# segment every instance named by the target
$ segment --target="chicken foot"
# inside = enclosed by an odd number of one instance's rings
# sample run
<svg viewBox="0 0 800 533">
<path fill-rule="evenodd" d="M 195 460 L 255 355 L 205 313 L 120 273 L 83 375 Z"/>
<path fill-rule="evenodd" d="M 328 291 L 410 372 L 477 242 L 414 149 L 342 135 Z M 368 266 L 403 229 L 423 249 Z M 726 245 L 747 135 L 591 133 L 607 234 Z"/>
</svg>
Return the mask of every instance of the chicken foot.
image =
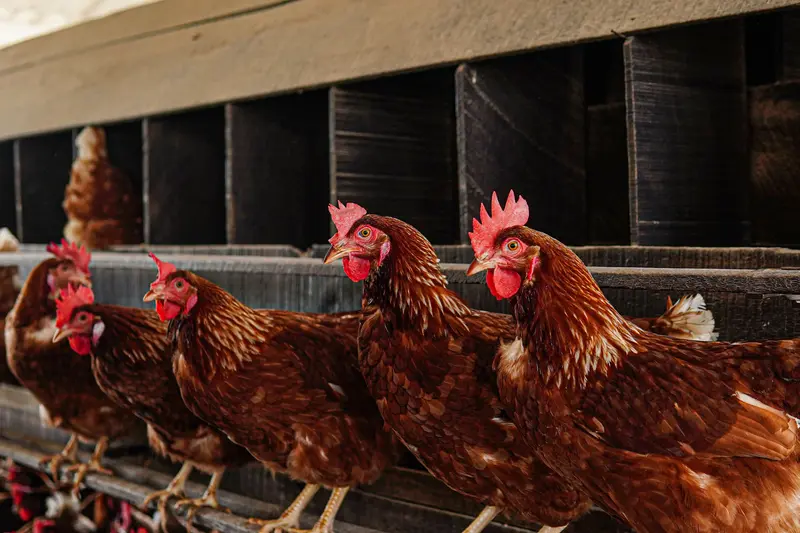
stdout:
<svg viewBox="0 0 800 533">
<path fill-rule="evenodd" d="M 223 507 L 219 504 L 217 497 L 217 490 L 221 482 L 224 471 L 224 469 L 213 474 L 206 490 L 202 497 L 197 499 L 184 499 L 175 503 L 175 508 L 182 512 L 184 507 L 189 509 L 186 515 L 186 526 L 188 531 L 192 530 L 192 522 L 197 511 L 202 508 L 209 508 L 227 512 L 231 511 Z"/>
<path fill-rule="evenodd" d="M 322 514 L 314 526 L 311 530 L 303 530 L 295 528 L 287 528 L 286 533 L 334 533 L 333 524 L 336 516 L 346 496 L 351 487 L 338 487 L 333 489 L 330 497 Z"/>
<path fill-rule="evenodd" d="M 480 533 L 489 525 L 500 512 L 499 508 L 492 506 L 486 506 L 482 511 L 470 524 L 462 533 Z"/>
<path fill-rule="evenodd" d="M 62 451 L 58 454 L 42 458 L 39 462 L 40 468 L 49 463 L 49 470 L 54 481 L 58 483 L 59 473 L 59 469 L 64 462 L 68 462 L 73 463 L 77 462 L 78 442 L 78 438 L 76 434 L 72 434 L 68 442 Z"/>
<path fill-rule="evenodd" d="M 307 484 L 295 499 L 277 519 L 269 520 L 264 520 L 253 518 L 249 519 L 248 523 L 262 526 L 259 533 L 269 533 L 281 531 L 284 528 L 298 528 L 300 516 L 311 501 L 321 486 L 317 484 Z"/>
<path fill-rule="evenodd" d="M 185 484 L 190 474 L 193 469 L 193 465 L 188 461 L 183 463 L 182 467 L 164 490 L 156 491 L 146 496 L 141 506 L 145 508 L 154 500 L 158 499 L 157 508 L 160 518 L 160 528 L 162 532 L 167 532 L 167 511 L 166 507 L 170 497 L 183 498 L 185 495 L 184 490 Z"/>
<path fill-rule="evenodd" d="M 76 472 L 74 480 L 73 478 L 74 491 L 78 492 L 80 484 L 84 481 L 87 474 L 91 472 L 112 475 L 112 471 L 102 466 L 101 461 L 104 454 L 108 447 L 109 440 L 108 437 L 103 437 L 97 441 L 94 451 L 88 463 L 81 463 L 70 466 L 66 470 L 67 473 Z"/>
</svg>

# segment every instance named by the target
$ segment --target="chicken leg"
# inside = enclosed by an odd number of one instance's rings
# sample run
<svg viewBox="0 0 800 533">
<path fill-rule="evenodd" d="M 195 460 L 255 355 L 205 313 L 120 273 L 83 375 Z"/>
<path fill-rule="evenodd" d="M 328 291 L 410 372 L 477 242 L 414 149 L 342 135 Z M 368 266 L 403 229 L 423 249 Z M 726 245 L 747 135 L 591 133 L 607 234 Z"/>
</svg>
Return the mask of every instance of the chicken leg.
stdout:
<svg viewBox="0 0 800 533">
<path fill-rule="evenodd" d="M 158 499 L 157 508 L 160 518 L 160 527 L 163 532 L 167 532 L 167 511 L 166 506 L 170 497 L 182 498 L 185 496 L 184 491 L 185 484 L 189 476 L 193 469 L 193 465 L 188 461 L 183 463 L 182 467 L 164 490 L 154 492 L 145 497 L 141 506 L 145 508 L 154 500 Z"/>
<path fill-rule="evenodd" d="M 280 516 L 279 518 L 271 520 L 264 520 L 253 518 L 249 519 L 248 523 L 262 526 L 259 533 L 271 533 L 284 528 L 298 528 L 300 516 L 321 486 L 317 484 L 307 484 L 295 499 Z"/>
<path fill-rule="evenodd" d="M 324 510 L 317 522 L 311 530 L 303 530 L 295 528 L 287 528 L 286 533 L 334 533 L 333 524 L 336 516 L 346 496 L 351 487 L 338 487 L 333 490 Z"/>
<path fill-rule="evenodd" d="M 65 462 L 73 463 L 77 462 L 78 438 L 76 434 L 72 434 L 68 442 L 62 451 L 58 454 L 42 458 L 39 462 L 40 468 L 49 463 L 49 470 L 52 475 L 54 481 L 58 482 L 60 466 Z"/>
<path fill-rule="evenodd" d="M 486 506 L 482 511 L 462 533 L 479 533 L 483 531 L 501 511 L 498 508 L 493 506 Z"/>
<path fill-rule="evenodd" d="M 109 441 L 108 437 L 103 437 L 97 441 L 94 451 L 88 463 L 81 463 L 73 465 L 67 468 L 68 473 L 72 472 L 76 473 L 73 483 L 75 491 L 79 490 L 79 486 L 83 481 L 88 473 L 92 472 L 110 475 L 114 474 L 111 470 L 104 468 L 101 464 L 102 457 L 107 449 Z"/>
<path fill-rule="evenodd" d="M 225 469 L 214 473 L 211 478 L 208 486 L 202 497 L 198 499 L 183 499 L 175 503 L 175 508 L 182 512 L 184 507 L 189 509 L 186 515 L 187 530 L 191 531 L 191 526 L 194 516 L 199 509 L 204 508 L 208 508 L 220 510 L 226 512 L 231 512 L 220 505 L 217 499 L 217 490 L 221 481 Z"/>
</svg>

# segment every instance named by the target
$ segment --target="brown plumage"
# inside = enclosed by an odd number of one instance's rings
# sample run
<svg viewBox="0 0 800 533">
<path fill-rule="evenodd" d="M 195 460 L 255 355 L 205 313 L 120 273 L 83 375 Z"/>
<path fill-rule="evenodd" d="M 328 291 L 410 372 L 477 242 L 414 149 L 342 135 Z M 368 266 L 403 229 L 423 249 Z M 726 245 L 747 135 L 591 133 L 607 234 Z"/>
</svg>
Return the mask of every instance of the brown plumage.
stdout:
<svg viewBox="0 0 800 533">
<path fill-rule="evenodd" d="M 99 463 L 108 441 L 125 435 L 132 431 L 137 421 L 131 412 L 116 405 L 99 389 L 92 372 L 90 360 L 74 354 L 66 340 L 54 344 L 52 340 L 56 331 L 54 298 L 57 292 L 70 284 L 80 285 L 88 282 L 88 273 L 83 271 L 70 259 L 55 257 L 43 261 L 32 270 L 24 284 L 13 310 L 8 315 L 5 326 L 5 340 L 9 367 L 21 384 L 29 390 L 41 404 L 41 414 L 45 423 L 72 433 L 73 437 L 63 452 L 52 460 L 51 469 L 56 476 L 59 464 L 65 460 L 76 461 L 77 439 L 99 442 L 91 462 L 86 465 L 77 465 L 76 486 L 89 470 L 105 471 Z"/>
<path fill-rule="evenodd" d="M 338 227 L 326 263 L 344 256 L 351 279 L 364 277 L 363 316 L 359 337 L 359 364 L 362 372 L 386 422 L 433 475 L 456 491 L 488 507 L 467 531 L 479 532 L 500 512 L 515 514 L 528 521 L 561 527 L 585 512 L 591 503 L 579 492 L 566 484 L 531 453 L 500 403 L 491 366 L 500 342 L 509 342 L 515 337 L 515 324 L 512 316 L 473 310 L 448 288 L 433 247 L 414 227 L 396 219 L 368 214 Z M 651 323 L 667 324 L 676 311 L 673 305 L 662 320 L 650 319 Z M 364 259 L 370 268 L 361 270 L 354 262 Z"/>
<path fill-rule="evenodd" d="M 85 245 L 90 249 L 103 249 L 113 245 L 130 244 L 137 244 L 141 242 L 142 211 L 139 195 L 135 194 L 130 179 L 112 165 L 108 157 L 105 133 L 103 129 L 89 126 L 83 129 L 75 141 L 78 153 L 72 167 L 70 181 L 66 188 L 63 205 L 68 221 L 64 229 L 64 236 L 70 241 Z"/>
<path fill-rule="evenodd" d="M 216 490 L 225 468 L 240 466 L 253 460 L 247 450 L 235 444 L 224 435 L 208 426 L 185 406 L 172 370 L 171 350 L 166 335 L 167 328 L 154 311 L 120 306 L 95 303 L 90 288 L 67 293 L 59 306 L 59 335 L 70 338 L 74 350 L 83 355 L 90 355 L 93 373 L 100 388 L 112 401 L 133 412 L 148 424 L 148 440 L 153 451 L 174 461 L 187 462 L 166 490 L 151 494 L 145 502 L 158 498 L 162 517 L 166 519 L 165 506 L 169 496 L 183 496 L 183 488 L 193 466 L 213 474 L 208 490 L 201 500 L 180 500 L 177 505 L 218 507 Z"/>
<path fill-rule="evenodd" d="M 8 267 L 0 267 L 0 328 L 5 329 L 5 323 L 6 317 L 13 307 L 21 288 L 17 267 L 10 266 Z M 17 380 L 11 371 L 7 364 L 5 343 L 0 341 L 0 382 L 14 384 L 18 384 Z M 7 252 L 15 252 L 19 250 L 19 243 L 12 233 L 6 228 L 0 228 L 0 253 Z"/>
<path fill-rule="evenodd" d="M 800 474 L 797 420 L 782 409 L 795 407 L 799 383 L 780 374 L 796 362 L 796 341 L 773 341 L 761 343 L 704 343 L 654 335 L 627 322 L 614 310 L 577 256 L 556 239 L 522 226 L 495 224 L 497 220 L 524 223 L 528 216 L 508 217 L 497 207 L 477 225 L 472 237 L 477 258 L 469 272 L 487 269 L 492 291 L 510 297 L 517 326 L 517 339 L 501 348 L 496 360 L 499 394 L 530 446 L 549 466 L 640 533 L 793 532 L 800 530 Z M 506 210 L 517 210 L 521 201 L 507 203 Z"/>
<path fill-rule="evenodd" d="M 158 311 L 163 319 L 172 319 L 170 330 L 175 341 L 174 372 L 184 400 L 190 410 L 242 446 L 271 471 L 286 473 L 309 484 L 300 496 L 278 520 L 265 523 L 262 531 L 298 526 L 299 514 L 321 484 L 335 489 L 327 508 L 314 528 L 315 532 L 331 532 L 334 517 L 346 492 L 350 487 L 375 481 L 386 467 L 394 462 L 401 447 L 383 427 L 383 422 L 356 367 L 357 347 L 354 333 L 359 313 L 344 314 L 339 317 L 281 311 L 256 311 L 244 305 L 218 286 L 190 272 L 176 270 L 174 266 L 159 262 L 159 276 L 145 299 L 156 299 Z"/>
</svg>

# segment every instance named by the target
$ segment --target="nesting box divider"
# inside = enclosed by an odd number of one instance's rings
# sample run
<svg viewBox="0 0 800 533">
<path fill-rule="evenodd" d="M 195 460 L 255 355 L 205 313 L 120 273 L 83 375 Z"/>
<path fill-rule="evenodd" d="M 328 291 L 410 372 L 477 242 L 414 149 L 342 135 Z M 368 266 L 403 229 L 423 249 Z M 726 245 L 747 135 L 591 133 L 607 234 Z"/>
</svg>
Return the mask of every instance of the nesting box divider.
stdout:
<svg viewBox="0 0 800 533">
<path fill-rule="evenodd" d="M 225 121 L 223 107 L 215 107 L 172 115 L 146 118 L 142 124 L 143 146 L 144 233 L 147 244 L 224 244 L 226 240 L 225 187 Z"/>
<path fill-rule="evenodd" d="M 510 188 L 526 197 L 530 207 L 530 225 L 570 244 L 584 244 L 587 235 L 585 153 L 585 112 L 582 50 L 572 47 L 462 65 L 456 71 L 456 104 L 457 108 L 461 241 L 468 242 L 467 234 L 472 228 L 472 218 L 478 216 L 480 205 L 489 201 L 494 190 L 505 196 Z"/>
<path fill-rule="evenodd" d="M 331 201 L 358 202 L 371 212 L 399 218 L 417 227 L 431 242 L 444 244 L 458 242 L 457 186 L 455 154 L 455 124 L 453 94 L 453 76 L 451 68 L 430 71 L 338 86 L 330 89 L 330 103 Z"/>
<path fill-rule="evenodd" d="M 624 48 L 625 54 L 631 202 L 631 242 L 638 245 L 713 246 L 740 245 L 747 242 L 749 230 L 746 203 L 748 153 L 744 50 L 744 26 L 740 19 L 658 32 L 627 38 Z"/>
<path fill-rule="evenodd" d="M 225 109 L 227 162 L 226 166 L 227 238 L 229 244 L 289 244 L 303 249 L 315 242 L 324 242 L 329 236 L 329 218 L 325 206 L 329 200 L 328 101 L 326 90 L 319 90 L 301 94 L 282 96 L 256 101 L 228 104 Z"/>
<path fill-rule="evenodd" d="M 62 205 L 66 185 L 69 181 L 71 167 L 73 159 L 73 140 L 72 131 L 59 132 L 19 139 L 14 142 L 14 169 L 18 200 L 17 209 L 17 235 L 20 240 L 27 243 L 45 243 L 62 238 L 66 217 Z"/>
<path fill-rule="evenodd" d="M 2 142 L 0 145 L 0 228 L 6 227 L 17 236 L 17 201 L 14 174 L 14 150 L 12 142 Z"/>
</svg>

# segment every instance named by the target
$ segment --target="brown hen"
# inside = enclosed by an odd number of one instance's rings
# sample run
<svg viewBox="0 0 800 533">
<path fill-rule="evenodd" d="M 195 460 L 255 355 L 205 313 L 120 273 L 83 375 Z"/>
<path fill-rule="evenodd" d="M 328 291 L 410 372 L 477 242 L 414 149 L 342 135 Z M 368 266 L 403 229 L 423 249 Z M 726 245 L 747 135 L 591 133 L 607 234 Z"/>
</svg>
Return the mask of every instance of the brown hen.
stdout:
<svg viewBox="0 0 800 533">
<path fill-rule="evenodd" d="M 63 205 L 68 221 L 64 229 L 64 236 L 69 240 L 86 246 L 90 249 L 104 249 L 114 245 L 141 243 L 142 210 L 140 197 L 135 193 L 129 178 L 110 163 L 108 156 L 104 129 L 89 126 L 83 129 L 75 141 L 79 153 L 72 167 L 70 181 L 66 188 Z"/>
<path fill-rule="evenodd" d="M 500 396 L 529 445 L 548 466 L 640 533 L 793 532 L 800 530 L 800 471 L 797 420 L 786 411 L 796 413 L 799 383 L 790 371 L 797 366 L 798 341 L 771 341 L 759 343 L 704 343 L 654 335 L 624 320 L 611 306 L 580 259 L 563 244 L 545 234 L 526 228 L 529 208 L 523 199 L 515 200 L 512 192 L 503 210 L 494 195 L 491 216 L 484 208 L 470 235 L 476 258 L 468 273 L 487 270 L 487 282 L 495 296 L 510 298 L 517 327 L 517 338 L 501 348 L 496 359 Z"/>
<path fill-rule="evenodd" d="M 516 327 L 512 316 L 473 310 L 448 288 L 433 247 L 415 228 L 397 219 L 368 214 L 357 204 L 329 208 L 337 231 L 325 263 L 343 258 L 345 271 L 352 281 L 364 281 L 363 314 L 359 336 L 359 360 L 361 371 L 385 421 L 422 464 L 437 478 L 456 491 L 487 506 L 465 532 L 474 533 L 482 530 L 501 512 L 517 514 L 525 520 L 551 525 L 543 531 L 559 531 L 589 508 L 589 500 L 546 467 L 526 446 L 499 402 L 491 365 L 500 343 L 514 339 Z M 686 325 L 686 313 L 707 328 L 711 312 L 689 306 L 684 298 L 658 319 L 642 319 L 667 331 L 691 332 L 696 330 Z"/>
<path fill-rule="evenodd" d="M 199 501 L 184 499 L 177 502 L 177 506 L 193 506 L 192 515 L 198 506 L 219 507 L 215 494 L 225 468 L 240 466 L 253 460 L 247 450 L 239 446 L 192 414 L 184 404 L 172 370 L 171 352 L 166 335 L 166 326 L 154 311 L 96 303 L 90 287 L 68 288 L 57 302 L 57 325 L 59 329 L 53 341 L 68 337 L 70 345 L 79 356 L 90 355 L 93 373 L 101 390 L 119 406 L 132 411 L 148 425 L 148 439 L 151 447 L 157 454 L 186 463 L 166 489 L 152 494 L 145 499 L 144 505 L 158 497 L 162 522 L 166 521 L 165 507 L 169 496 L 182 497 L 185 483 L 194 466 L 212 474 L 208 489 Z"/>
<path fill-rule="evenodd" d="M 348 490 L 355 485 L 374 482 L 396 459 L 402 446 L 388 432 L 357 368 L 357 349 L 355 333 L 359 314 L 321 315 L 272 310 L 259 312 L 246 306 L 218 286 L 192 273 L 159 261 L 153 256 L 159 266 L 159 274 L 144 301 L 156 300 L 157 311 L 163 320 L 170 320 L 170 331 L 175 343 L 174 372 L 185 403 L 192 412 L 245 448 L 272 472 L 283 472 L 308 484 L 279 519 L 261 523 L 263 532 L 284 528 L 297 528 L 300 514 L 321 484 L 331 488 L 333 492 L 325 510 L 313 528 L 314 533 L 332 532 L 334 518 Z"/>
<path fill-rule="evenodd" d="M 5 327 L 5 341 L 9 367 L 21 384 L 29 390 L 41 404 L 40 412 L 45 423 L 72 433 L 71 439 L 60 455 L 51 458 L 51 472 L 57 478 L 59 465 L 65 461 L 77 462 L 77 440 L 98 441 L 90 463 L 73 465 L 70 469 L 76 471 L 75 483 L 77 487 L 89 471 L 108 472 L 99 464 L 110 440 L 126 435 L 135 427 L 136 419 L 131 412 L 116 405 L 99 388 L 92 373 L 90 360 L 74 354 L 66 340 L 55 344 L 51 341 L 56 332 L 55 299 L 57 292 L 70 285 L 90 285 L 88 266 L 91 258 L 86 250 L 62 241 L 61 247 L 51 243 L 47 249 L 55 256 L 40 263 L 29 273 L 14 307 L 7 317 Z"/>
</svg>

